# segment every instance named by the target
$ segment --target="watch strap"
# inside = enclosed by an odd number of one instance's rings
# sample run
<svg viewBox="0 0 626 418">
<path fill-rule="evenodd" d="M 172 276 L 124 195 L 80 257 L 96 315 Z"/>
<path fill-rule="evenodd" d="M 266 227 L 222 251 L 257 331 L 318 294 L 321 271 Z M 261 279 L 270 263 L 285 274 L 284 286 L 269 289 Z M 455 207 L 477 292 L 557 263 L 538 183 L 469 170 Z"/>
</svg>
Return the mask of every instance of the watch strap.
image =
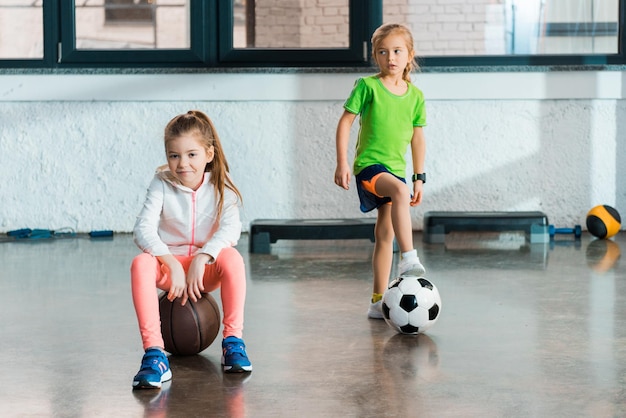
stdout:
<svg viewBox="0 0 626 418">
<path fill-rule="evenodd" d="M 425 185 L 426 181 L 426 174 L 424 173 L 414 173 L 412 176 L 412 181 L 415 182 L 419 180 L 421 180 Z"/>
</svg>

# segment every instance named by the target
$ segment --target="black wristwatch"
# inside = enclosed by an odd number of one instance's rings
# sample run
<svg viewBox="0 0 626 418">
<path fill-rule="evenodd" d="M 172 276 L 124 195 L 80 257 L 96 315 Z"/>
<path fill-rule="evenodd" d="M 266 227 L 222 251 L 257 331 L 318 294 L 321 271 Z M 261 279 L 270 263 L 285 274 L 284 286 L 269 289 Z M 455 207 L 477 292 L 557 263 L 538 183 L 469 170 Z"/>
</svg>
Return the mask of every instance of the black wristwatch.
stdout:
<svg viewBox="0 0 626 418">
<path fill-rule="evenodd" d="M 424 185 L 426 182 L 426 175 L 425 173 L 421 173 L 417 174 L 414 173 L 412 176 L 412 181 L 415 182 L 418 180 L 421 180 Z"/>
</svg>

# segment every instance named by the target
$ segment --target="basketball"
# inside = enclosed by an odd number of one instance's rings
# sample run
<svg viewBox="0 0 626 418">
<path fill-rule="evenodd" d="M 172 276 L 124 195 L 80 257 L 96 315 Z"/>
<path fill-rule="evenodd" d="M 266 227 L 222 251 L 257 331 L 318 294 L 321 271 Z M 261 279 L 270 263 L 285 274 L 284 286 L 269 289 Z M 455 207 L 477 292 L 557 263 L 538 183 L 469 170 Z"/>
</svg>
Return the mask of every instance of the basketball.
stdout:
<svg viewBox="0 0 626 418">
<path fill-rule="evenodd" d="M 621 218 L 617 210 L 610 206 L 606 205 L 599 205 L 594 207 L 587 213 L 586 222 L 587 230 L 596 237 L 601 239 L 610 238 L 619 232 L 621 225 Z"/>
<path fill-rule="evenodd" d="M 179 297 L 172 302 L 167 299 L 167 292 L 160 294 L 159 301 L 159 306 L 161 322 L 161 330 L 164 341 L 165 350 L 174 355 L 194 355 L 206 349 L 215 339 L 220 328 L 221 318 L 219 307 L 216 301 L 210 294 L 206 293 L 195 303 L 190 298 L 185 305 L 181 306 Z"/>
</svg>

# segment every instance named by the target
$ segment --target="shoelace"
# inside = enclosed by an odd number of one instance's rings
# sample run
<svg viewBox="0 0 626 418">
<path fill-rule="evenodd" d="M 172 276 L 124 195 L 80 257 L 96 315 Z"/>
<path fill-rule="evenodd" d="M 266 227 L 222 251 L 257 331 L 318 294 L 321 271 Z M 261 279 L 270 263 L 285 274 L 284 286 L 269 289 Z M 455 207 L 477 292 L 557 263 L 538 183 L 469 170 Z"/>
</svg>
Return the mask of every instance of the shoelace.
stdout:
<svg viewBox="0 0 626 418">
<path fill-rule="evenodd" d="M 237 354 L 243 356 L 245 352 L 245 349 L 243 345 L 235 343 L 228 343 L 224 348 L 224 352 L 226 356 L 231 356 Z"/>
</svg>

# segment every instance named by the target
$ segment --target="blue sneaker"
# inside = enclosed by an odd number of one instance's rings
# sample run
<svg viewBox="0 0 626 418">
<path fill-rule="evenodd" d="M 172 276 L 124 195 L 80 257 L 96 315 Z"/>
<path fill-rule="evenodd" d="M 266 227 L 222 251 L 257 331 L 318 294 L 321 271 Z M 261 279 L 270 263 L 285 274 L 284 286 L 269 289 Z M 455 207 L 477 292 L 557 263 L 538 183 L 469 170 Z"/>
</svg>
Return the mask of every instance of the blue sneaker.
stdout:
<svg viewBox="0 0 626 418">
<path fill-rule="evenodd" d="M 161 388 L 163 382 L 171 380 L 172 374 L 169 366 L 169 362 L 164 352 L 158 349 L 148 349 L 143 356 L 140 370 L 135 376 L 133 380 L 133 389 L 146 389 Z"/>
<path fill-rule="evenodd" d="M 252 372 L 252 367 L 245 350 L 245 344 L 243 340 L 232 336 L 229 336 L 224 339 L 222 343 L 222 349 L 223 353 L 221 362 L 223 366 L 223 371 L 229 373 Z"/>
</svg>

